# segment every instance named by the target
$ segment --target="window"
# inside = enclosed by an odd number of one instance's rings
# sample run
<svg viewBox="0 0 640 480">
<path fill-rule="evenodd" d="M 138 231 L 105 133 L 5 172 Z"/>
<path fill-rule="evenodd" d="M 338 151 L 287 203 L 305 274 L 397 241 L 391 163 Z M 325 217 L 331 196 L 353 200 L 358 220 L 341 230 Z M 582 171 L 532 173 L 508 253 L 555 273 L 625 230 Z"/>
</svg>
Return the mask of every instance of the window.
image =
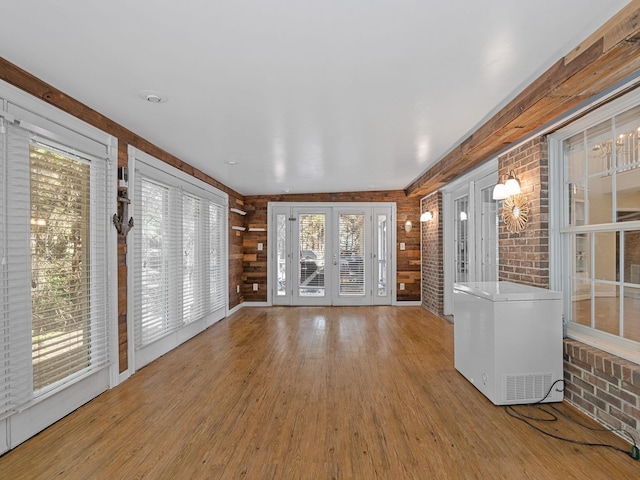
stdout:
<svg viewBox="0 0 640 480">
<path fill-rule="evenodd" d="M 562 208 L 558 209 L 563 265 L 562 281 L 566 304 L 565 313 L 574 334 L 587 336 L 604 348 L 601 342 L 607 342 L 637 351 L 640 340 L 640 106 L 630 105 L 628 96 L 624 101 L 615 102 L 605 110 L 597 111 L 552 137 L 561 161 L 558 173 Z"/>
<path fill-rule="evenodd" d="M 225 198 L 211 187 L 182 177 L 178 171 L 132 148 L 135 161 L 134 199 L 136 224 L 140 228 L 133 234 L 134 256 L 134 331 L 137 367 L 141 366 L 174 347 L 224 315 L 226 284 L 226 255 L 224 238 L 226 234 Z"/>
<path fill-rule="evenodd" d="M 94 234 L 91 230 L 91 164 L 86 160 L 55 152 L 40 143 L 30 147 L 31 224 L 31 278 L 33 385 L 34 392 L 39 392 L 66 378 L 94 365 L 106 363 L 106 339 L 104 323 L 104 307 L 91 301 L 94 286 L 99 288 L 103 280 L 91 276 L 92 270 L 102 268 L 91 263 L 91 246 Z M 96 314 L 102 318 L 97 321 Z"/>
<path fill-rule="evenodd" d="M 0 349 L 3 353 L 0 363 L 0 419 L 12 416 L 13 421 L 7 424 L 8 438 L 23 440 L 109 387 L 109 352 L 112 312 L 110 306 L 111 266 L 114 262 L 115 235 L 109 240 L 110 216 L 107 209 L 114 192 L 109 187 L 109 165 L 106 144 L 94 144 L 92 151 L 103 157 L 72 148 L 75 132 L 69 131 L 67 138 L 23 122 L 17 123 L 1 118 L 0 172 L 0 223 L 2 311 L 0 318 Z M 54 396 L 65 389 L 64 400 Z"/>
</svg>

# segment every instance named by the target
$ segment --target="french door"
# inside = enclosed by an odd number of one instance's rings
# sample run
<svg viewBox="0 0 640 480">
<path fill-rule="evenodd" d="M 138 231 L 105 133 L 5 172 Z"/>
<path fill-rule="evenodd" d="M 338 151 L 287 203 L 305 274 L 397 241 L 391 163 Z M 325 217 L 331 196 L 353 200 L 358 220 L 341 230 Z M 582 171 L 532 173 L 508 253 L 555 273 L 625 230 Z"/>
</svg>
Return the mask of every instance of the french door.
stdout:
<svg viewBox="0 0 640 480">
<path fill-rule="evenodd" d="M 331 206 L 324 204 L 270 204 L 271 248 L 270 290 L 272 303 L 278 305 L 360 305 L 391 304 L 393 282 L 391 278 L 392 266 L 391 250 L 393 229 L 393 204 L 343 204 Z"/>
<path fill-rule="evenodd" d="M 453 314 L 453 300 L 452 295 L 454 283 L 497 281 L 498 253 L 497 249 L 498 219 L 499 203 L 492 198 L 493 188 L 497 182 L 497 173 L 484 168 L 468 179 L 464 179 L 444 193 L 445 224 L 444 229 L 445 282 L 444 299 L 444 314 Z"/>
</svg>

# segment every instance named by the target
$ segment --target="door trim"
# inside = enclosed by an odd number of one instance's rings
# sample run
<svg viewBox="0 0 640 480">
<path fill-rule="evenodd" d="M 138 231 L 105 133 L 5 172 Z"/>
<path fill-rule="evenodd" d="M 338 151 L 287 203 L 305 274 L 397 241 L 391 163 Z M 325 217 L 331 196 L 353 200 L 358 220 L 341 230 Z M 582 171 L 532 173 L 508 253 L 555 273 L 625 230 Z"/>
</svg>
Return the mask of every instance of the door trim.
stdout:
<svg viewBox="0 0 640 480">
<path fill-rule="evenodd" d="M 274 258 L 276 246 L 273 239 L 276 226 L 273 220 L 274 215 L 273 212 L 275 208 L 295 208 L 299 207 L 318 208 L 330 208 L 335 211 L 340 209 L 359 208 L 370 208 L 373 216 L 377 211 L 376 208 L 390 208 L 389 254 L 388 303 L 381 303 L 379 298 L 373 295 L 373 301 L 372 305 L 381 304 L 396 305 L 396 285 L 397 271 L 396 250 L 397 246 L 396 239 L 396 216 L 397 207 L 395 202 L 268 202 L 267 209 L 268 234 L 267 249 L 267 305 L 274 305 L 275 287 L 274 283 L 275 273 L 275 263 Z"/>
<path fill-rule="evenodd" d="M 454 230 L 453 226 L 454 204 L 454 198 L 456 194 L 463 190 L 466 186 L 469 196 L 470 206 L 475 200 L 475 195 L 470 188 L 475 182 L 488 176 L 494 174 L 497 182 L 498 160 L 496 157 L 445 186 L 442 190 L 443 194 L 443 256 L 444 272 L 443 315 L 453 315 L 453 279 L 455 278 L 454 271 L 454 253 L 452 245 Z M 475 229 L 469 232 L 470 237 L 475 235 Z"/>
</svg>

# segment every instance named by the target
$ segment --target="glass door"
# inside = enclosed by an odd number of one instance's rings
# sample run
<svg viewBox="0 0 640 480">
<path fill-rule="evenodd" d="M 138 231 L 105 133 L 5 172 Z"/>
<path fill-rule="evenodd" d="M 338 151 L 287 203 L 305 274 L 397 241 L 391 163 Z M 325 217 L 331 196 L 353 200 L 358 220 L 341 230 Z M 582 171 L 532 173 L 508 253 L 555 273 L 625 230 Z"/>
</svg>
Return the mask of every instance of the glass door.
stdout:
<svg viewBox="0 0 640 480">
<path fill-rule="evenodd" d="M 486 282 L 489 281 L 496 281 L 498 268 L 497 262 L 498 256 L 498 210 L 499 202 L 493 200 L 493 189 L 495 185 L 495 181 L 493 175 L 482 179 L 476 182 L 476 216 L 479 220 L 476 225 L 477 273 L 476 277 L 478 281 Z"/>
<path fill-rule="evenodd" d="M 471 251 L 469 243 L 469 194 L 454 199 L 454 243 L 455 247 L 454 252 L 454 283 L 468 282 L 473 275 L 472 269 L 473 265 L 471 257 Z"/>
<path fill-rule="evenodd" d="M 444 299 L 443 310 L 445 315 L 453 314 L 453 289 L 454 283 L 497 281 L 498 251 L 498 211 L 501 204 L 492 198 L 493 188 L 497 182 L 497 158 L 480 169 L 460 179 L 445 190 L 443 195 L 444 231 Z"/>
<path fill-rule="evenodd" d="M 339 210 L 334 214 L 338 233 L 335 238 L 337 257 L 334 253 L 333 260 L 337 277 L 335 279 L 334 304 L 341 305 L 370 305 L 372 294 L 371 262 L 367 260 L 371 259 L 371 236 L 366 233 L 370 231 L 370 210 L 366 213 L 362 210 Z"/>
<path fill-rule="evenodd" d="M 391 293 L 391 266 L 392 260 L 391 256 L 393 251 L 390 247 L 393 243 L 391 237 L 391 233 L 393 230 L 392 215 L 392 211 L 391 207 L 374 207 L 373 212 L 374 225 L 373 226 L 374 230 L 372 252 L 372 266 L 374 270 L 373 287 L 373 305 L 390 305 L 392 300 Z"/>
<path fill-rule="evenodd" d="M 331 216 L 331 210 L 326 208 L 302 208 L 292 208 L 292 224 L 295 233 L 292 237 L 292 244 L 294 259 L 295 271 L 293 295 L 293 301 L 295 305 L 330 305 L 332 301 L 331 294 L 327 289 L 327 280 L 331 278 L 336 254 L 333 251 L 331 241 L 331 223 L 327 221 Z"/>
<path fill-rule="evenodd" d="M 322 206 L 298 204 L 298 206 L 272 206 L 270 231 L 275 232 L 271 240 L 274 246 L 272 250 L 273 266 L 271 270 L 271 300 L 274 305 L 357 305 L 392 304 L 392 259 L 389 247 L 392 243 L 392 207 L 363 205 L 347 206 Z"/>
</svg>

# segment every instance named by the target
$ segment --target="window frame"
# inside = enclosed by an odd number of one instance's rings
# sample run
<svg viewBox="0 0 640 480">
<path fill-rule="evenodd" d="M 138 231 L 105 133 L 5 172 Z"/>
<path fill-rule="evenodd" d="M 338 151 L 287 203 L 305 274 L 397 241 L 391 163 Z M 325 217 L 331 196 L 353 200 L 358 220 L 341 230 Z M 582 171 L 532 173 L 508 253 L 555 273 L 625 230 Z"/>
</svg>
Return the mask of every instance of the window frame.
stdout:
<svg viewBox="0 0 640 480">
<path fill-rule="evenodd" d="M 582 233 L 593 234 L 605 232 L 622 232 L 640 229 L 640 221 L 615 222 L 570 226 L 568 219 L 570 205 L 567 204 L 564 191 L 565 179 L 565 158 L 562 144 L 571 137 L 640 105 L 640 88 L 637 89 L 596 109 L 549 135 L 549 195 L 550 217 L 549 221 L 550 259 L 550 285 L 552 289 L 561 290 L 564 294 L 564 314 L 567 319 L 571 310 L 573 259 L 572 235 Z M 568 337 L 608 352 L 636 363 L 640 363 L 640 343 L 587 326 L 568 321 L 567 326 Z M 625 280 L 619 279 L 614 282 L 617 287 L 624 288 Z"/>
<path fill-rule="evenodd" d="M 105 162 L 105 174 L 100 187 L 100 194 L 103 199 L 100 203 L 100 237 L 103 241 L 104 255 L 103 274 L 108 278 L 103 290 L 105 297 L 104 306 L 106 310 L 104 322 L 108 360 L 103 366 L 90 372 L 80 372 L 53 386 L 35 398 L 31 384 L 30 400 L 8 416 L 0 417 L 0 454 L 18 445 L 108 389 L 117 385 L 123 379 L 119 374 L 118 356 L 117 277 L 117 233 L 110 220 L 115 207 L 117 185 L 112 175 L 117 159 L 117 139 L 109 134 L 5 82 L 0 80 L 0 116 L 10 124 L 14 124 L 27 131 L 30 138 L 36 138 L 53 147 L 60 146 L 68 153 Z M 27 358 L 32 359 L 30 350 Z"/>
<path fill-rule="evenodd" d="M 129 192 L 134 208 L 134 216 L 139 215 L 138 194 L 136 190 L 142 180 L 139 176 L 170 188 L 169 198 L 173 198 L 182 206 L 185 196 L 192 196 L 200 199 L 200 211 L 197 228 L 202 229 L 211 236 L 212 232 L 203 224 L 207 215 L 210 220 L 213 211 L 212 204 L 217 206 L 221 228 L 217 235 L 222 259 L 220 278 L 222 292 L 228 292 L 228 219 L 226 214 L 228 203 L 228 194 L 157 159 L 133 146 L 129 146 Z M 130 367 L 132 373 L 197 334 L 226 316 L 228 309 L 228 294 L 222 296 L 218 295 L 218 304 L 214 303 L 208 311 L 193 321 L 187 322 L 169 319 L 169 323 L 179 325 L 168 333 L 156 338 L 151 342 L 141 346 L 137 339 L 137 321 L 139 297 L 137 276 L 138 264 L 137 255 L 141 254 L 138 245 L 139 228 L 137 232 L 135 228 L 130 231 L 128 243 L 132 246 L 127 250 L 127 264 L 131 266 L 129 270 L 128 293 L 128 313 L 129 357 L 132 361 Z M 171 247 L 173 252 L 178 247 L 182 252 L 183 227 L 184 217 L 174 215 L 168 221 L 179 233 L 176 240 L 180 245 Z M 206 252 L 200 262 L 207 267 L 198 275 L 206 284 L 212 277 L 207 269 L 212 263 Z M 183 315 L 183 305 L 173 302 L 169 309 L 170 314 Z M 176 258 L 173 263 L 180 269 L 182 263 Z M 176 284 L 182 289 L 182 274 Z M 142 220 L 136 217 L 137 222 Z M 196 295 L 202 294 L 199 290 Z"/>
</svg>

